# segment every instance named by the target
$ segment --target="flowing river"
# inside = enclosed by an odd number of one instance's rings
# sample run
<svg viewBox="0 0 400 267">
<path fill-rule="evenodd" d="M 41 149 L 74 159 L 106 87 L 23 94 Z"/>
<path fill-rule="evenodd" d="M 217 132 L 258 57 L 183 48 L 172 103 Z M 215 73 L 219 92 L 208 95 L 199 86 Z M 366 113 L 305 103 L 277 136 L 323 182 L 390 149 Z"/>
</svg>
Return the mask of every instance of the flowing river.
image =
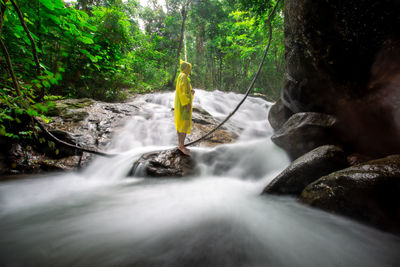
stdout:
<svg viewBox="0 0 400 267">
<path fill-rule="evenodd" d="M 400 238 L 371 228 L 350 220 L 301 205 L 292 198 L 267 196 L 259 196 L 265 185 L 289 164 L 285 153 L 269 141 L 272 131 L 267 120 L 267 114 L 270 103 L 258 98 L 249 98 L 225 127 L 239 134 L 238 142 L 212 148 L 198 147 L 192 148 L 193 156 L 198 162 L 200 174 L 192 177 L 177 179 L 152 179 L 126 176 L 133 163 L 142 153 L 154 150 L 170 148 L 177 142 L 173 119 L 173 93 L 140 96 L 133 101 L 143 101 L 143 115 L 133 116 L 115 137 L 108 150 L 121 154 L 113 158 L 98 158 L 81 172 L 54 174 L 28 179 L 0 183 L 0 266 L 168 266 L 358 266 L 367 267 L 400 266 Z M 195 105 L 200 106 L 219 120 L 227 115 L 243 96 L 237 94 L 196 90 Z M 213 155 L 212 161 L 207 156 L 211 151 Z"/>
</svg>

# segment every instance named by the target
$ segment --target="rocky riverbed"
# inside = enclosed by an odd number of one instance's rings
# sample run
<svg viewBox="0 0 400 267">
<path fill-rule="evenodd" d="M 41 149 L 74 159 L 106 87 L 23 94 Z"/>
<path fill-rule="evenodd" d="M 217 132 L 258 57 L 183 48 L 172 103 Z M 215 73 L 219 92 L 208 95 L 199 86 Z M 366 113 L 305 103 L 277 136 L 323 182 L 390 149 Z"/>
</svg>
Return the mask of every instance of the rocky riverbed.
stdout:
<svg viewBox="0 0 400 267">
<path fill-rule="evenodd" d="M 86 99 L 70 99 L 55 101 L 54 106 L 48 111 L 49 123 L 44 123 L 51 133 L 58 138 L 71 144 L 94 150 L 107 150 L 112 138 L 131 117 L 140 116 L 144 118 L 150 118 L 156 115 L 152 109 L 152 94 L 135 96 L 125 103 L 108 103 Z M 33 142 L 11 143 L 8 149 L 0 155 L 0 174 L 9 179 L 11 174 L 36 173 L 54 171 L 73 170 L 86 165 L 95 157 L 91 154 L 83 152 L 82 159 L 79 151 L 61 146 L 43 138 Z M 196 139 L 217 125 L 218 120 L 199 106 L 194 106 L 193 113 L 193 126 L 190 140 Z M 220 144 L 233 142 L 239 136 L 231 129 L 224 128 L 219 130 L 201 145 L 206 146 L 215 146 Z M 174 112 L 171 107 L 171 117 Z"/>
</svg>

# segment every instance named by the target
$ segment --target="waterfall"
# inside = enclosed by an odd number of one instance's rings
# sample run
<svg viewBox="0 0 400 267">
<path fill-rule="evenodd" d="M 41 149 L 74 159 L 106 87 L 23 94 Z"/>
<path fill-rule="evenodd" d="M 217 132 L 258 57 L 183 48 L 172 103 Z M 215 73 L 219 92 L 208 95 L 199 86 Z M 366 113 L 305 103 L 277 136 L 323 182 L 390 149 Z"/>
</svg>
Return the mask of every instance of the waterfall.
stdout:
<svg viewBox="0 0 400 267">
<path fill-rule="evenodd" d="M 131 118 L 115 136 L 108 148 L 110 152 L 120 154 L 112 158 L 97 158 L 81 172 L 57 173 L 21 180 L 0 183 L 0 266 L 279 266 L 397 266 L 400 261 L 400 239 L 351 220 L 301 205 L 294 198 L 271 196 L 260 196 L 260 192 L 273 178 L 289 164 L 286 154 L 270 141 L 272 130 L 267 120 L 267 115 L 271 104 L 259 98 L 249 97 L 239 111 L 230 120 L 225 127 L 239 136 L 237 142 L 212 148 L 202 147 L 192 147 L 193 155 L 200 171 L 197 175 L 184 178 L 154 179 L 126 176 L 133 162 L 144 153 L 174 147 L 177 143 L 172 110 L 174 93 L 157 93 L 135 97 L 132 103 L 141 107 L 140 112 Z M 211 92 L 196 90 L 194 106 L 201 107 L 218 120 L 222 120 L 240 100 L 243 95 L 217 91 Z"/>
</svg>

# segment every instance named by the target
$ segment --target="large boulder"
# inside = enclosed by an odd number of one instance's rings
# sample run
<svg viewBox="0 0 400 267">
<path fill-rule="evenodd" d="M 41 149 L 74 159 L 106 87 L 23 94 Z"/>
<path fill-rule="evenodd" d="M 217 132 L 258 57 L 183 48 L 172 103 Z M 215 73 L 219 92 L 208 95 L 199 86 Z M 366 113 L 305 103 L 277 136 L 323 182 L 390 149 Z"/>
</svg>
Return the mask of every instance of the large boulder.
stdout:
<svg viewBox="0 0 400 267">
<path fill-rule="evenodd" d="M 177 149 L 169 149 L 171 150 L 166 150 L 149 153 L 143 155 L 134 163 L 132 168 L 128 175 L 131 176 L 159 177 L 181 177 L 190 175 L 194 173 L 195 169 L 195 163 L 192 157 L 184 155 L 182 152 Z"/>
<path fill-rule="evenodd" d="M 293 160 L 317 147 L 327 144 L 335 144 L 336 142 L 334 135 L 334 128 L 337 121 L 335 117 L 330 115 L 320 113 L 308 112 L 301 113 L 297 113 L 290 117 L 288 121 L 279 129 L 274 134 L 271 138 L 273 142 L 284 149 Z"/>
<path fill-rule="evenodd" d="M 141 110 L 137 106 L 132 103 L 107 103 L 96 101 L 89 99 L 68 99 L 53 101 L 54 105 L 47 111 L 47 116 L 51 116 L 51 122 L 46 122 L 38 118 L 54 136 L 71 144 L 75 144 L 89 149 L 98 150 L 105 150 L 111 140 L 113 133 L 134 115 L 143 115 Z M 73 149 L 65 147 L 53 142 L 46 134 L 41 133 L 38 139 L 23 140 L 17 143 L 12 140 L 0 136 L 0 173 L 5 174 L 36 173 L 51 170 L 69 170 L 86 165 L 95 157 L 91 154 L 85 152 L 82 157 Z M 44 142 L 43 136 L 47 140 Z"/>
<path fill-rule="evenodd" d="M 400 109 L 398 104 L 400 100 L 399 88 L 400 84 L 400 27 L 394 26 L 400 24 L 400 2 L 396 0 L 362 0 L 335 1 L 331 0 L 318 1 L 306 0 L 288 0 L 284 2 L 285 22 L 286 79 L 281 98 L 286 107 L 294 113 L 305 112 L 317 112 L 335 115 L 339 119 L 337 139 L 350 150 L 375 157 L 381 157 L 399 152 L 400 146 Z M 270 121 L 274 128 L 274 121 L 282 121 L 282 113 L 270 113 Z"/>
<path fill-rule="evenodd" d="M 293 114 L 293 112 L 284 105 L 281 99 L 279 99 L 270 109 L 268 115 L 268 119 L 273 129 L 277 130 L 281 128 L 284 124 Z"/>
<path fill-rule="evenodd" d="M 263 192 L 265 194 L 291 195 L 298 196 L 306 186 L 323 176 L 333 172 L 347 167 L 346 155 L 342 149 L 336 146 L 330 145 L 326 145 L 317 148 L 309 152 L 292 162 L 290 166 L 288 167 L 267 185 Z"/>
<path fill-rule="evenodd" d="M 300 200 L 305 203 L 318 208 L 335 213 L 344 215 L 376 226 L 384 230 L 400 233 L 400 154 L 370 161 L 332 173 L 319 179 L 305 188 L 301 194 Z"/>
<path fill-rule="evenodd" d="M 316 1 L 310 0 L 286 0 L 284 4 L 285 20 L 285 41 L 287 78 L 282 97 L 294 112 L 312 111 L 328 113 L 334 113 L 337 107 L 335 104 L 348 97 L 356 99 L 361 95 L 368 93 L 367 85 L 370 81 L 371 69 L 378 53 L 388 39 L 400 36 L 400 27 L 394 26 L 400 24 L 400 2 L 396 0 L 384 0 L 380 1 L 370 0 L 349 0 L 340 2 L 333 0 Z"/>
</svg>

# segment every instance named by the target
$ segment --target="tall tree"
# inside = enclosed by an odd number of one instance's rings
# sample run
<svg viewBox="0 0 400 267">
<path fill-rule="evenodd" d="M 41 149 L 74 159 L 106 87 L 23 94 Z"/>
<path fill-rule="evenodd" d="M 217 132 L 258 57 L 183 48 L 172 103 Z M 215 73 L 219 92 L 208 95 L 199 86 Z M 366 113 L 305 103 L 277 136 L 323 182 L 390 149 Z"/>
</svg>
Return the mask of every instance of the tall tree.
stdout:
<svg viewBox="0 0 400 267">
<path fill-rule="evenodd" d="M 173 86 L 173 83 L 175 79 L 178 67 L 179 61 L 179 57 L 181 52 L 183 39 L 184 39 L 185 26 L 186 18 L 188 11 L 189 6 L 191 2 L 191 0 L 186 0 L 186 2 L 182 5 L 182 9 L 181 12 L 182 18 L 181 27 L 179 44 L 178 45 L 176 54 L 174 68 L 173 73 L 174 73 L 169 83 L 168 84 L 169 87 Z"/>
</svg>

